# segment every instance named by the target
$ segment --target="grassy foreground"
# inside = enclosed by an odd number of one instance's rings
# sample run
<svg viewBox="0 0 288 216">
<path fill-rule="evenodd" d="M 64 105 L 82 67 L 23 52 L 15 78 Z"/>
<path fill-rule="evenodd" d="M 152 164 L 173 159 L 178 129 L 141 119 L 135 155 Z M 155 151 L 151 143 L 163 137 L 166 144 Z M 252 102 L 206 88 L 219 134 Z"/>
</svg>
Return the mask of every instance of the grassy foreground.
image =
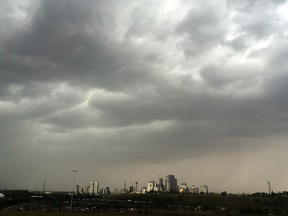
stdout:
<svg viewBox="0 0 288 216">
<path fill-rule="evenodd" d="M 26 211 L 22 212 L 2 211 L 0 211 L 0 216 L 137 216 L 166 216 L 239 216 L 239 214 L 227 213 L 229 214 L 223 213 L 210 213 L 204 212 L 206 213 L 193 212 L 179 213 L 173 212 L 175 213 L 169 213 L 165 212 L 161 213 L 151 212 L 147 214 L 140 214 L 136 212 L 115 213 L 79 213 L 49 212 L 30 212 Z M 245 216 L 256 216 L 256 214 L 245 214 Z"/>
<path fill-rule="evenodd" d="M 46 212 L 12 212 L 0 211 L 0 216 L 134 216 L 138 215 L 142 215 L 134 212 L 118 213 L 66 213 Z M 149 213 L 146 215 L 161 216 L 176 216 L 174 215 L 181 216 L 190 216 L 188 215 L 195 216 L 199 216 L 208 215 L 210 214 L 191 213 L 177 213 L 179 214 L 173 213 Z M 219 215 L 223 216 L 223 214 L 211 214 L 211 215 L 215 216 Z M 143 216 L 146 214 L 142 214 Z M 250 215 L 245 215 L 248 216 Z"/>
<path fill-rule="evenodd" d="M 66 213 L 48 212 L 16 212 L 2 211 L 1 213 L 0 211 L 0 216 L 126 216 L 127 215 L 132 216 L 137 214 L 135 213 L 97 213 L 98 214 L 92 213 Z M 152 214 L 154 215 L 156 216 L 156 214 Z M 160 214 L 158 215 L 163 215 L 161 214 Z"/>
</svg>

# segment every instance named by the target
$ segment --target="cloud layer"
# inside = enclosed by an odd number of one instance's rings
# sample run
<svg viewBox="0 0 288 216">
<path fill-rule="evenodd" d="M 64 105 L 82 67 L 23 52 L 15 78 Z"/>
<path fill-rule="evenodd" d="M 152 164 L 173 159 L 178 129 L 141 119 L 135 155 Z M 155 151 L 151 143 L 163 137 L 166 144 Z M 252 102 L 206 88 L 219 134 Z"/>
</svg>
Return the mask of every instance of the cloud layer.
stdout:
<svg viewBox="0 0 288 216">
<path fill-rule="evenodd" d="M 229 190 L 233 192 L 249 192 L 257 190 L 266 190 L 266 181 L 275 182 L 277 190 L 285 190 L 285 182 L 278 179 L 287 160 L 281 156 L 287 150 L 288 112 L 287 58 L 288 53 L 286 1 L 266 1 L 232 0 L 212 2 L 194 1 L 129 1 L 99 1 L 55 0 L 43 1 L 27 0 L 19 2 L 1 0 L 0 5 L 0 116 L 1 122 L 0 167 L 3 173 L 0 179 L 0 186 L 14 188 L 24 187 L 38 189 L 45 179 L 49 179 L 51 190 L 69 190 L 70 170 L 77 168 L 80 172 L 79 182 L 83 187 L 93 179 L 100 179 L 104 184 L 120 188 L 125 179 L 137 180 L 143 185 L 151 178 L 173 173 L 190 184 L 209 184 L 216 190 Z M 209 180 L 219 174 L 219 180 Z M 259 187 L 258 181 L 263 181 L 263 187 Z"/>
</svg>

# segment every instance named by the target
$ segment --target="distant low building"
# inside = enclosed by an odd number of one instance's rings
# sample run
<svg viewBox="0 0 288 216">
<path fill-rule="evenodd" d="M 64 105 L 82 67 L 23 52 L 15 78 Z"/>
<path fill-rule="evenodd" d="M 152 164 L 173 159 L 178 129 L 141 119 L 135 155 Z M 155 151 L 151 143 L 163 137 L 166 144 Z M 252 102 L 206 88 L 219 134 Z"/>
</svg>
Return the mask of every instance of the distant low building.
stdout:
<svg viewBox="0 0 288 216">
<path fill-rule="evenodd" d="M 188 193 L 189 191 L 189 189 L 186 183 L 182 183 L 179 188 L 179 192 L 182 193 Z"/>
<path fill-rule="evenodd" d="M 130 193 L 134 193 L 135 191 L 135 187 L 134 186 L 130 186 L 129 189 L 128 193 L 129 192 Z"/>
<path fill-rule="evenodd" d="M 193 194 L 199 194 L 199 188 L 194 185 L 193 185 L 189 188 L 189 192 Z"/>
<path fill-rule="evenodd" d="M 141 188 L 141 193 L 144 194 L 148 191 L 147 190 L 145 186 Z"/>
<path fill-rule="evenodd" d="M 110 189 L 109 187 L 104 187 L 103 189 L 102 187 L 101 194 L 103 195 L 107 195 L 111 194 Z"/>
<path fill-rule="evenodd" d="M 203 194 L 208 194 L 208 186 L 206 185 L 201 185 L 200 188 L 200 193 Z"/>
</svg>

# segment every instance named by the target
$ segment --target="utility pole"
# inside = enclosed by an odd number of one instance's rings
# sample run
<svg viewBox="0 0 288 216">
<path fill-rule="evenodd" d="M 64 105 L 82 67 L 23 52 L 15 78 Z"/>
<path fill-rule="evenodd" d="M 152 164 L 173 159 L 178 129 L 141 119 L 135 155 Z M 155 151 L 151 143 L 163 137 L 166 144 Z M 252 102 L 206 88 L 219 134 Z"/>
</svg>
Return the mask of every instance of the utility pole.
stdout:
<svg viewBox="0 0 288 216">
<path fill-rule="evenodd" d="M 77 171 L 79 170 L 72 170 L 73 174 L 73 188 L 71 196 L 71 201 L 70 212 L 72 212 L 73 200 L 74 191 L 75 179 L 75 173 L 79 172 Z"/>
<path fill-rule="evenodd" d="M 43 189 L 43 194 L 45 194 L 45 189 L 46 191 L 45 186 L 45 182 L 44 180 Z"/>
<path fill-rule="evenodd" d="M 269 195 L 271 195 L 271 185 L 269 180 L 268 182 L 268 187 Z"/>
</svg>

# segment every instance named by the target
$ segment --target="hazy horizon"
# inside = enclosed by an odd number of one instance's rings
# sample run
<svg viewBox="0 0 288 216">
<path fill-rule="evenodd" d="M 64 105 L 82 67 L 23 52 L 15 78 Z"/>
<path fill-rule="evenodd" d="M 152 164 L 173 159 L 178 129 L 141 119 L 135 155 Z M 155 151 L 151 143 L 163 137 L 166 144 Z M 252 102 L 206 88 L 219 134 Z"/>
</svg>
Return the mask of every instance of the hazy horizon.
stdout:
<svg viewBox="0 0 288 216">
<path fill-rule="evenodd" d="M 184 181 L 189 186 L 208 185 L 210 191 L 226 191 L 230 193 L 248 193 L 268 191 L 267 181 L 271 182 L 272 191 L 288 191 L 288 175 L 285 171 L 288 160 L 288 93 L 288 31 L 287 0 L 222 0 L 218 1 L 184 0 L 84 0 L 24 0 L 18 1 L 0 0 L 0 171 L 0 188 L 21 188 L 41 190 L 46 180 L 48 190 L 72 190 L 73 169 L 77 169 L 76 183 L 85 188 L 93 179 L 100 181 L 100 187 L 109 186 L 113 189 L 123 187 L 125 179 L 128 186 L 138 181 L 140 186 L 147 186 L 148 181 L 170 174 L 175 175 L 180 185 Z"/>
</svg>

